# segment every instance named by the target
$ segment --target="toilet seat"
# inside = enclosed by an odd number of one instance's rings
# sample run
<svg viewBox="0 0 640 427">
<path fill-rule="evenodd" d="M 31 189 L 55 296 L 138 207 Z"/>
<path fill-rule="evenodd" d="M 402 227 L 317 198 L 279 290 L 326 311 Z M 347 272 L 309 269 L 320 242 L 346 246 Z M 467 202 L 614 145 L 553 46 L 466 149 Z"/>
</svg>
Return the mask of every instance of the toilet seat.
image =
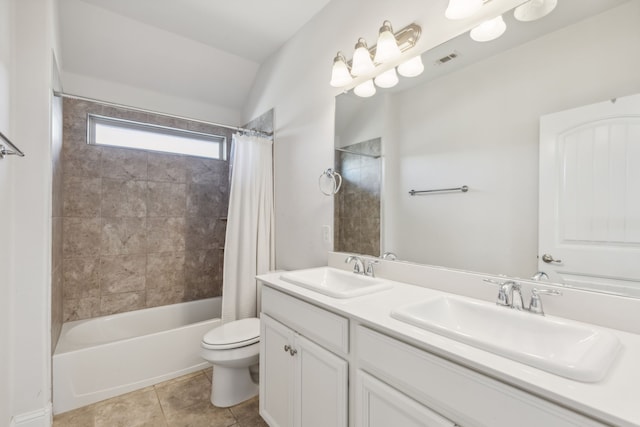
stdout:
<svg viewBox="0 0 640 427">
<path fill-rule="evenodd" d="M 239 348 L 247 346 L 259 342 L 260 336 L 260 320 L 257 318 L 248 318 L 230 322 L 215 328 L 205 334 L 202 340 L 202 347 L 206 349 L 215 350 L 221 350 Z"/>
</svg>

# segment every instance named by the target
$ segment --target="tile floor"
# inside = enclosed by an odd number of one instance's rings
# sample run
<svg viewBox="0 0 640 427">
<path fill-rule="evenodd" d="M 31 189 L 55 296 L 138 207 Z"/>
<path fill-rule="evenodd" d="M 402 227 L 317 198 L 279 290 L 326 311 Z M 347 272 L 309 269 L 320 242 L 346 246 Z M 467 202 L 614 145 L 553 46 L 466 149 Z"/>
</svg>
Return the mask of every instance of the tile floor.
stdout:
<svg viewBox="0 0 640 427">
<path fill-rule="evenodd" d="M 53 426 L 58 427 L 222 427 L 268 427 L 258 413 L 258 397 L 229 408 L 216 408 L 209 402 L 212 377 L 212 369 L 210 368 L 123 395 L 119 396 L 55 416 Z"/>
</svg>

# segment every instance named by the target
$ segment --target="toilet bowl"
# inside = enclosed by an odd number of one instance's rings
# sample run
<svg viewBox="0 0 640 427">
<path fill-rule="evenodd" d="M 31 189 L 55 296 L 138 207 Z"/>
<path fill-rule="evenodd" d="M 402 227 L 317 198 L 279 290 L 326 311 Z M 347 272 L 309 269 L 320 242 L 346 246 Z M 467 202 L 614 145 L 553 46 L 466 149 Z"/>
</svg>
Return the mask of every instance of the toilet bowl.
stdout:
<svg viewBox="0 0 640 427">
<path fill-rule="evenodd" d="M 213 329 L 203 336 L 201 347 L 201 357 L 213 364 L 213 381 L 211 395 L 211 403 L 217 407 L 229 407 L 258 395 L 258 384 L 253 381 L 250 368 L 259 363 L 260 320 L 256 318 L 248 318 L 227 323 Z"/>
</svg>

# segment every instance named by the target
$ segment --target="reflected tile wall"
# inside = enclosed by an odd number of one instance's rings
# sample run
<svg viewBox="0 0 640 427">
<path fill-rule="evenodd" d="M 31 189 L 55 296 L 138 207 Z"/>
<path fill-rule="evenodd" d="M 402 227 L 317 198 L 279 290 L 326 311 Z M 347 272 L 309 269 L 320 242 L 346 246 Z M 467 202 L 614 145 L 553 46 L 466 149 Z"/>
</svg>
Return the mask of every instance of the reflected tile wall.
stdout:
<svg viewBox="0 0 640 427">
<path fill-rule="evenodd" d="M 380 256 L 380 201 L 382 174 L 381 160 L 380 156 L 381 142 L 380 138 L 371 140 L 351 145 L 343 148 L 355 153 L 361 153 L 366 155 L 355 154 L 336 151 L 336 168 L 341 174 L 343 178 L 342 186 L 334 199 L 334 250 L 338 251 Z"/>
<path fill-rule="evenodd" d="M 64 99 L 64 134 L 61 158 L 66 166 L 60 173 L 61 191 L 59 229 L 61 295 L 64 322 L 221 295 L 223 255 L 229 192 L 228 165 L 227 161 L 109 147 L 90 146 L 86 142 L 86 121 L 88 113 L 92 113 L 197 131 L 210 132 L 225 135 L 230 145 L 232 131 L 228 129 L 196 122 L 118 108 L 82 100 Z"/>
</svg>

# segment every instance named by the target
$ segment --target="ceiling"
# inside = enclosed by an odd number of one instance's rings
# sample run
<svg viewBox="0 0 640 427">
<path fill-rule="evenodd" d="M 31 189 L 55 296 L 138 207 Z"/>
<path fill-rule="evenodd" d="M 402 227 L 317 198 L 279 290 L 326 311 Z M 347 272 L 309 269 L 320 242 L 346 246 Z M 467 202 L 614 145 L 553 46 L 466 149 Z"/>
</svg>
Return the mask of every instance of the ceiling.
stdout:
<svg viewBox="0 0 640 427">
<path fill-rule="evenodd" d="M 86 82 L 94 79 L 140 90 L 163 94 L 192 102 L 213 105 L 239 112 L 243 107 L 261 64 L 275 52 L 327 4 L 331 0 L 232 0 L 59 0 L 60 33 L 63 85 L 86 88 Z M 76 84 L 82 79 L 84 86 Z M 74 94 L 91 96 L 84 93 Z"/>
<path fill-rule="evenodd" d="M 81 0 L 87 3 L 208 45 L 257 63 L 261 63 L 279 48 L 331 0 L 235 0 L 231 1 L 209 0 Z"/>
</svg>

